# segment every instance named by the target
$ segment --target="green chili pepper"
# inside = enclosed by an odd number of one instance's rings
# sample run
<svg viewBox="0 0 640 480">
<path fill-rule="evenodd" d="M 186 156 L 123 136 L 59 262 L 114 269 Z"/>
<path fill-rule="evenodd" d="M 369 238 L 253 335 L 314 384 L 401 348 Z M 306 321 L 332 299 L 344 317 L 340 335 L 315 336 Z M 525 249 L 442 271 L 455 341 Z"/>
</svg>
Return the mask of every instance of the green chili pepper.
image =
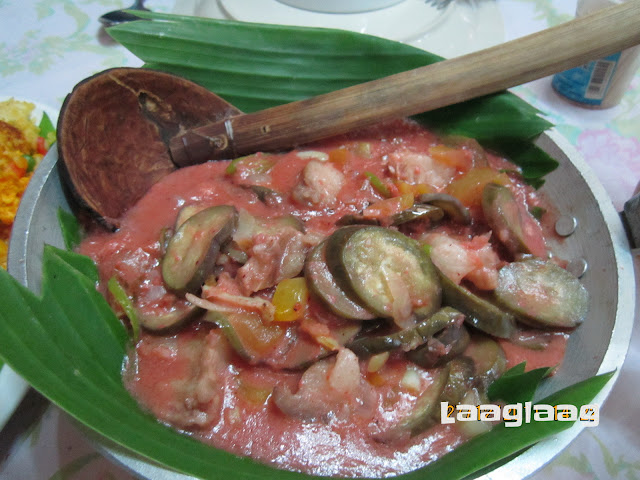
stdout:
<svg viewBox="0 0 640 480">
<path fill-rule="evenodd" d="M 365 171 L 364 174 L 370 182 L 372 187 L 380 194 L 386 198 L 391 198 L 391 193 L 388 188 L 379 177 L 369 171 Z"/>
<path fill-rule="evenodd" d="M 115 276 L 112 276 L 108 282 L 108 289 L 120 306 L 122 307 L 130 322 L 132 331 L 132 336 L 135 343 L 138 340 L 140 335 L 140 326 L 136 311 L 130 297 L 129 297 L 124 289 Z"/>
</svg>

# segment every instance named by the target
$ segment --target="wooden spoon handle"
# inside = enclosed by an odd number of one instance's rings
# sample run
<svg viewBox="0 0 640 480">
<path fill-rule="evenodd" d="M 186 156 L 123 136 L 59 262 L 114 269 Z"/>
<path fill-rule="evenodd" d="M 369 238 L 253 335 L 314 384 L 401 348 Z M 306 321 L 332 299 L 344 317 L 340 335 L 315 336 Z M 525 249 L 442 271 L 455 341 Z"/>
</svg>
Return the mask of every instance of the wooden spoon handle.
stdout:
<svg viewBox="0 0 640 480">
<path fill-rule="evenodd" d="M 549 29 L 484 50 L 322 95 L 249 114 L 234 116 L 222 121 L 197 128 L 171 140 L 170 149 L 173 160 L 180 166 L 198 163 L 211 159 L 228 158 L 255 152 L 283 149 L 328 137 L 385 120 L 417 114 L 489 94 L 580 65 L 592 60 L 612 54 L 640 43 L 640 0 L 633 1 L 607 8 Z"/>
</svg>

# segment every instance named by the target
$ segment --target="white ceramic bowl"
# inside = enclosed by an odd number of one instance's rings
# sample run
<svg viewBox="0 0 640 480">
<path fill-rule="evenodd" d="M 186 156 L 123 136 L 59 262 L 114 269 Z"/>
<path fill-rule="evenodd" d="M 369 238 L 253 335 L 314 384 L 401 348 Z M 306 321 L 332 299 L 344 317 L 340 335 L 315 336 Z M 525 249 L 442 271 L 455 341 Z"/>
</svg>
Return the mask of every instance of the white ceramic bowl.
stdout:
<svg viewBox="0 0 640 480">
<path fill-rule="evenodd" d="M 312 11 L 328 13 L 353 13 L 370 11 L 388 7 L 405 0 L 277 0 L 281 3 L 298 8 Z"/>
</svg>

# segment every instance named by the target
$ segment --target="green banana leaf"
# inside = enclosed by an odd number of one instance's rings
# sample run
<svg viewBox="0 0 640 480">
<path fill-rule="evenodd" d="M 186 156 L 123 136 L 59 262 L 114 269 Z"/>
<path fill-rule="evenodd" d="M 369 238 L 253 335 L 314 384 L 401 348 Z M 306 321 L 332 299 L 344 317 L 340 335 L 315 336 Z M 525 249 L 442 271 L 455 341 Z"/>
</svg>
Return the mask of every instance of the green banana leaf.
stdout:
<svg viewBox="0 0 640 480">
<path fill-rule="evenodd" d="M 95 287 L 98 280 L 97 270 L 90 258 L 46 245 L 43 256 L 42 297 L 22 286 L 5 271 L 0 268 L 0 355 L 9 365 L 39 391 L 77 420 L 122 446 L 171 469 L 205 479 L 253 478 L 262 479 L 313 478 L 302 474 L 278 470 L 210 447 L 165 426 L 140 408 L 124 387 L 121 378 L 122 363 L 130 343 L 130 335 Z M 496 428 L 464 445 L 425 468 L 399 477 L 420 478 L 457 479 L 484 468 L 570 426 L 571 422 L 538 422 L 515 428 Z M 590 403 L 612 375 L 608 374 L 592 378 L 561 391 L 540 403 L 582 405 Z M 486 450 L 490 443 L 491 456 Z"/>
<path fill-rule="evenodd" d="M 509 403 L 523 403 L 532 400 L 536 390 L 542 380 L 550 375 L 553 371 L 553 367 L 545 367 L 539 368 L 525 372 L 525 363 L 521 363 L 508 370 L 499 378 L 490 385 L 488 391 L 488 396 L 491 401 L 501 401 Z"/>
<path fill-rule="evenodd" d="M 144 61 L 146 67 L 180 75 L 204 86 L 246 113 L 318 95 L 440 61 L 441 57 L 411 46 L 381 38 L 341 30 L 260 24 L 143 12 L 144 21 L 133 22 L 111 27 L 107 33 Z M 471 137 L 506 155 L 523 169 L 524 178 L 535 186 L 541 185 L 543 176 L 557 167 L 557 162 L 532 143 L 533 139 L 552 126 L 539 111 L 512 93 L 503 92 L 418 115 L 414 119 L 439 132 Z"/>
</svg>

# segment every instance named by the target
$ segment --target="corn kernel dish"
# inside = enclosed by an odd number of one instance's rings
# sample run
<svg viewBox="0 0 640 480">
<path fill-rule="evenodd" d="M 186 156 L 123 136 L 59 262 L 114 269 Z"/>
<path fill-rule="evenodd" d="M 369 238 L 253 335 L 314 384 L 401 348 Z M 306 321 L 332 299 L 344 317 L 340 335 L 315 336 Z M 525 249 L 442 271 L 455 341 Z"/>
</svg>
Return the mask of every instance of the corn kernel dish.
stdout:
<svg viewBox="0 0 640 480">
<path fill-rule="evenodd" d="M 7 260 L 8 244 L 15 215 L 22 195 L 36 167 L 55 139 L 55 132 L 41 132 L 39 124 L 42 111 L 34 103 L 10 98 L 0 102 L 0 267 L 7 269 Z"/>
</svg>

